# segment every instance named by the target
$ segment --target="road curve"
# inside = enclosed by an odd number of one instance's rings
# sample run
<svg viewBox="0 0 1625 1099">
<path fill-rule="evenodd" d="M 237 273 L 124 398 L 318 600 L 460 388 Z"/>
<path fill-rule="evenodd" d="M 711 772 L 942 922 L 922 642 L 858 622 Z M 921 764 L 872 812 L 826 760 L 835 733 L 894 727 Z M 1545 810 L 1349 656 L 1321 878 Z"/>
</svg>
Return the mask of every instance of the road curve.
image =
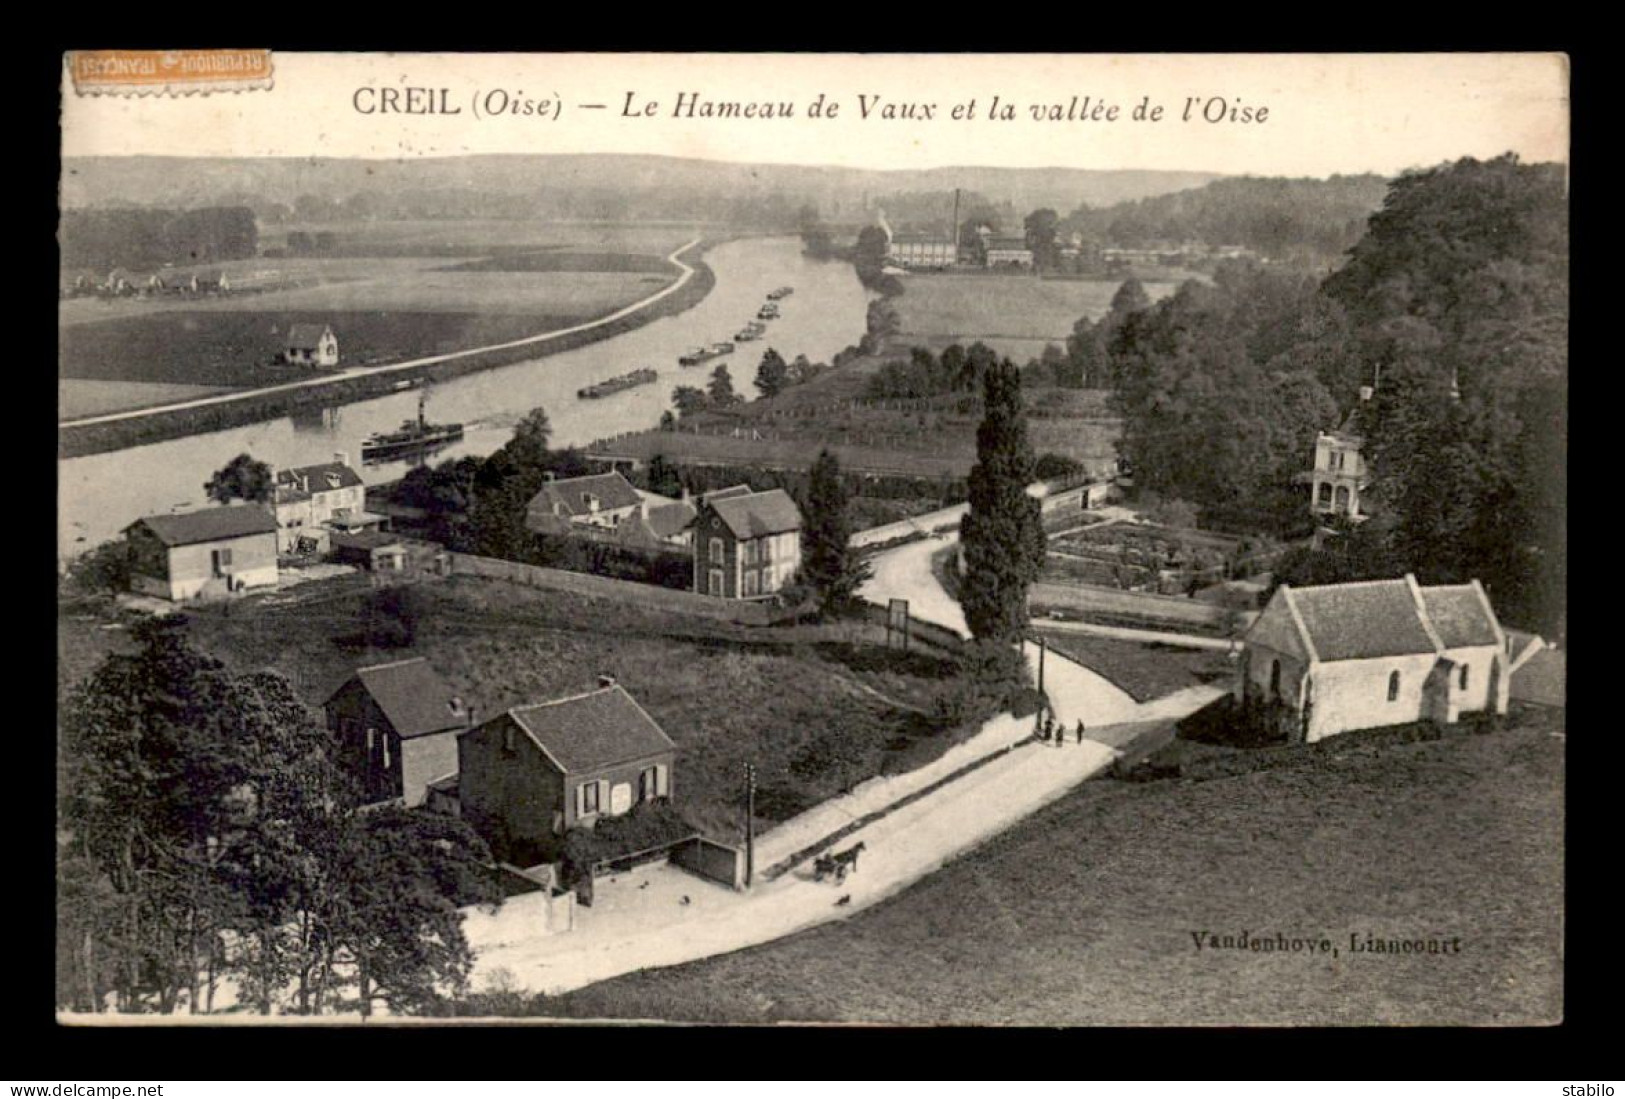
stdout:
<svg viewBox="0 0 1625 1099">
<path fill-rule="evenodd" d="M 591 321 L 514 340 L 376 367 L 355 367 L 331 375 L 132 410 L 58 422 L 59 429 L 123 421 L 182 410 L 211 406 L 278 393 L 314 388 L 364 376 L 368 377 L 452 361 L 472 356 L 533 344 L 563 336 L 594 329 L 625 317 L 662 299 L 684 286 L 695 273 L 695 269 L 678 257 L 700 243 L 700 238 L 694 238 L 664 258 L 682 271 L 679 278 L 671 284 L 649 296 L 609 314 Z"/>
</svg>

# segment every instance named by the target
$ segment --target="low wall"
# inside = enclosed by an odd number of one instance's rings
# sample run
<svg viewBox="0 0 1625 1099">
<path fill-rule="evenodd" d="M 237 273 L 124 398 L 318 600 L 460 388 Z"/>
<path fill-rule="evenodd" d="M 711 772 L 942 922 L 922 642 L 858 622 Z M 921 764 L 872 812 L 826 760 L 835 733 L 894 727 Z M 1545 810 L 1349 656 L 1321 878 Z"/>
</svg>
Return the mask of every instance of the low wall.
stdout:
<svg viewBox="0 0 1625 1099">
<path fill-rule="evenodd" d="M 672 850 L 670 862 L 697 876 L 718 882 L 736 890 L 744 890 L 745 854 L 743 850 L 700 837 L 696 838 Z"/>
<path fill-rule="evenodd" d="M 478 576 L 548 590 L 562 591 L 593 598 L 600 598 L 751 626 L 767 626 L 787 616 L 786 610 L 766 603 L 728 600 L 641 583 L 460 553 L 452 553 L 452 575 Z"/>
</svg>

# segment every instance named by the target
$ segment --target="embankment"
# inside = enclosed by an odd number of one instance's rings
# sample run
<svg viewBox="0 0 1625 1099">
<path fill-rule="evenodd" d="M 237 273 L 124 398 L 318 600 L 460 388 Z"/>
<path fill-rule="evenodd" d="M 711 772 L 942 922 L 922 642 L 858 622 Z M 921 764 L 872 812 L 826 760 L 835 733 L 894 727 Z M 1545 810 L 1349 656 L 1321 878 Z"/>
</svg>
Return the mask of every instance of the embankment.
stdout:
<svg viewBox="0 0 1625 1099">
<path fill-rule="evenodd" d="M 472 352 L 406 369 L 384 370 L 322 385 L 254 394 L 201 407 L 183 408 L 99 423 L 65 426 L 58 429 L 58 459 L 73 458 L 240 426 L 315 408 L 331 407 L 385 395 L 403 387 L 402 383 L 442 382 L 468 374 L 559 353 L 616 336 L 660 318 L 685 311 L 703 299 L 715 284 L 715 274 L 702 258 L 689 258 L 694 274 L 673 292 L 615 319 L 519 346 Z M 697 257 L 718 241 L 706 241 L 696 250 Z"/>
</svg>

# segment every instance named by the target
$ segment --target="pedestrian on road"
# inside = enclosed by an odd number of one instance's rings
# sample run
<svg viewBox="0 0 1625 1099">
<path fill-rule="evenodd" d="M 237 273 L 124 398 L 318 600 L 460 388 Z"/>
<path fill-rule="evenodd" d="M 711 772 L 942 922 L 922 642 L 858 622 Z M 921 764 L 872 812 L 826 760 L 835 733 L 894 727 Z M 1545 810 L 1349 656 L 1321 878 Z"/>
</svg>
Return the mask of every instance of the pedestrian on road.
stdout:
<svg viewBox="0 0 1625 1099">
<path fill-rule="evenodd" d="M 1042 741 L 1048 742 L 1048 733 L 1044 724 L 1042 712 L 1035 719 L 1035 724 L 1034 735 Z"/>
<path fill-rule="evenodd" d="M 1084 739 L 1085 727 L 1083 719 L 1080 716 L 1076 726 L 1076 741 L 1080 746 Z"/>
</svg>

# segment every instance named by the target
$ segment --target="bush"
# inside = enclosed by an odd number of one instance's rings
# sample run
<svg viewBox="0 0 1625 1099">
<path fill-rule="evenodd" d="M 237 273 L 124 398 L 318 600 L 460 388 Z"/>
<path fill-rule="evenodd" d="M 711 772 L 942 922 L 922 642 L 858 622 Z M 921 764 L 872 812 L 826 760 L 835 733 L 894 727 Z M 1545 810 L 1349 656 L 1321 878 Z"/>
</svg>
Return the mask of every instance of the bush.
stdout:
<svg viewBox="0 0 1625 1099">
<path fill-rule="evenodd" d="M 63 586 L 67 594 L 79 596 L 105 595 L 128 590 L 130 582 L 130 566 L 127 545 L 122 541 L 111 541 L 102 544 L 73 560 L 69 565 L 63 580 Z"/>
</svg>

